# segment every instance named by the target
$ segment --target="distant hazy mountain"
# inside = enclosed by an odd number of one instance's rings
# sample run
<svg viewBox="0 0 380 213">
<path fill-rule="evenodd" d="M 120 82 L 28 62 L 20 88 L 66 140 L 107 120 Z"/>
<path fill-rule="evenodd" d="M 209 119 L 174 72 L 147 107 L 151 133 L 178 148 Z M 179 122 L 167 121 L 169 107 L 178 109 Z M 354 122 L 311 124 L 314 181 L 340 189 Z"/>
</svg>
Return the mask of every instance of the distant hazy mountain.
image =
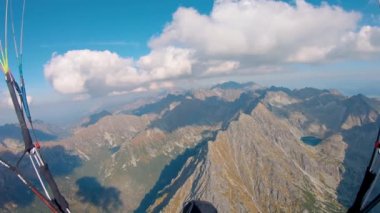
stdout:
<svg viewBox="0 0 380 213">
<path fill-rule="evenodd" d="M 13 150 L 11 151 L 20 150 L 23 145 L 20 126 L 16 124 L 6 124 L 1 126 L 0 127 L 0 150 Z M 40 120 L 35 120 L 33 123 L 35 129 L 34 134 L 32 133 L 33 140 L 35 139 L 34 136 L 36 136 L 39 141 L 42 142 L 50 141 L 54 141 L 67 135 L 67 131 L 61 128 L 54 125 L 48 124 Z"/>
<path fill-rule="evenodd" d="M 215 85 L 216 86 L 211 87 L 211 89 L 221 89 L 225 90 L 232 89 L 256 89 L 262 87 L 252 82 L 243 83 L 239 83 L 232 81 L 228 81 L 223 83 Z"/>
<path fill-rule="evenodd" d="M 56 171 L 59 183 L 75 212 L 179 212 L 184 202 L 190 199 L 200 199 L 210 201 L 222 212 L 343 212 L 352 202 L 356 193 L 372 148 L 379 122 L 379 101 L 361 95 L 346 97 L 336 91 L 307 88 L 294 90 L 278 87 L 265 88 L 252 83 L 241 84 L 234 82 L 227 82 L 210 88 L 169 95 L 157 101 L 131 110 L 131 114 L 119 113 L 101 112 L 89 117 L 71 136 L 61 140 L 47 143 L 47 149 L 42 151 L 49 157 L 57 155 L 53 147 L 58 147 L 64 154 L 54 160 L 53 166 L 61 163 L 60 168 L 69 167 L 62 171 Z M 37 211 L 42 208 L 40 203 L 30 198 L 23 202 L 13 196 L 1 196 L 0 207 L 5 210 L 14 211 L 24 211 L 27 207 Z M 313 146 L 303 141 L 304 136 L 310 136 L 320 139 L 320 143 Z M 1 171 L 0 185 L 14 181 Z M 22 187 L 8 190 L 22 191 Z"/>
</svg>

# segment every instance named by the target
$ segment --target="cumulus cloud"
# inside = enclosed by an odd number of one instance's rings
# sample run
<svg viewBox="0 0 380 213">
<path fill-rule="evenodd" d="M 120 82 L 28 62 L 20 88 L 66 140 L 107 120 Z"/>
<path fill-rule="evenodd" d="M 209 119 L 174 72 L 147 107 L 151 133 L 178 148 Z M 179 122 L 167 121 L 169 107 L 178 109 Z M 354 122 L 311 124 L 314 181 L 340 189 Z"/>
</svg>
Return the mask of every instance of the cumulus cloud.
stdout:
<svg viewBox="0 0 380 213">
<path fill-rule="evenodd" d="M 167 48 L 154 50 L 149 54 L 140 58 L 138 62 L 139 68 L 144 72 L 149 73 L 151 78 L 159 80 L 171 78 L 183 75 L 190 75 L 192 70 L 192 64 L 191 55 L 193 54 L 193 50 L 185 49 L 174 48 L 170 46 Z"/>
<path fill-rule="evenodd" d="M 211 75 L 226 74 L 238 69 L 239 65 L 240 67 L 240 62 L 236 61 L 209 61 L 208 63 L 208 67 L 205 72 L 205 75 Z"/>
<path fill-rule="evenodd" d="M 146 86 L 144 87 L 139 87 L 129 90 L 117 91 L 113 91 L 109 93 L 108 92 L 108 96 L 115 96 L 124 95 L 132 93 L 140 93 L 152 91 L 157 91 L 163 89 L 171 89 L 175 88 L 175 84 L 172 82 L 168 81 L 164 81 L 162 82 L 152 82 Z"/>
<path fill-rule="evenodd" d="M 57 91 L 66 94 L 74 94 L 83 97 L 98 95 L 113 95 L 124 94 L 129 91 L 139 92 L 162 88 L 170 88 L 175 86 L 175 80 L 190 77 L 194 79 L 213 76 L 243 74 L 254 74 L 281 70 L 281 66 L 294 63 L 324 63 L 336 60 L 367 58 L 378 56 L 380 52 L 380 28 L 372 26 L 359 26 L 360 13 L 352 11 L 346 11 L 339 7 L 323 3 L 319 6 L 312 5 L 302 0 L 296 0 L 295 5 L 279 1 L 265 0 L 220 0 L 215 2 L 213 9 L 209 15 L 204 15 L 191 8 L 179 8 L 173 15 L 172 21 L 166 25 L 161 34 L 149 40 L 150 53 L 135 60 L 127 57 L 122 57 L 109 51 L 74 50 L 61 55 L 55 54 L 45 66 L 45 75 Z"/>
<path fill-rule="evenodd" d="M 149 44 L 152 49 L 174 44 L 184 47 L 196 49 L 199 54 L 212 58 L 224 58 L 237 59 L 243 62 L 243 66 L 253 66 L 259 63 L 298 63 L 323 62 L 334 56 L 334 51 L 346 45 L 345 40 L 347 36 L 355 37 L 353 42 L 360 42 L 367 46 L 371 46 L 376 40 L 360 35 L 364 29 L 369 27 L 365 26 L 358 32 L 356 32 L 361 15 L 357 12 L 345 11 L 339 7 L 329 5 L 325 3 L 320 6 L 311 5 L 302 0 L 297 0 L 295 5 L 279 1 L 255 0 L 242 0 L 240 1 L 217 1 L 210 15 L 201 15 L 195 9 L 181 8 L 173 15 L 173 20 L 164 30 L 162 34 L 151 40 Z M 343 58 L 349 54 L 355 53 L 359 55 L 363 49 L 358 45 L 346 50 L 347 55 L 338 55 Z M 369 33 L 373 35 L 379 28 L 372 27 Z M 377 34 L 375 37 L 379 39 Z"/>
<path fill-rule="evenodd" d="M 5 91 L 1 92 L 3 97 L 4 97 L 0 102 L 0 106 L 3 107 L 7 108 L 12 109 L 14 108 L 12 100 L 8 91 Z M 29 105 L 29 106 L 33 104 L 33 100 L 32 96 L 27 95 L 27 101 Z M 18 97 L 17 95 L 19 102 L 20 104 L 21 102 L 19 95 Z"/>
<path fill-rule="evenodd" d="M 191 74 L 192 68 L 192 51 L 174 47 L 168 47 L 153 51 L 148 55 L 141 57 L 137 62 L 130 58 L 124 58 L 116 54 L 108 51 L 74 50 L 61 55 L 54 54 L 51 60 L 44 67 L 45 76 L 51 83 L 56 90 L 64 94 L 77 94 L 80 100 L 87 95 L 102 95 L 110 93 L 118 94 L 119 90 L 132 89 L 136 89 L 139 85 L 152 83 L 152 81 L 172 79 Z"/>
<path fill-rule="evenodd" d="M 174 83 L 173 82 L 169 82 L 167 81 L 165 82 L 153 82 L 149 85 L 149 89 L 152 90 L 167 89 L 169 89 L 175 87 Z"/>
</svg>

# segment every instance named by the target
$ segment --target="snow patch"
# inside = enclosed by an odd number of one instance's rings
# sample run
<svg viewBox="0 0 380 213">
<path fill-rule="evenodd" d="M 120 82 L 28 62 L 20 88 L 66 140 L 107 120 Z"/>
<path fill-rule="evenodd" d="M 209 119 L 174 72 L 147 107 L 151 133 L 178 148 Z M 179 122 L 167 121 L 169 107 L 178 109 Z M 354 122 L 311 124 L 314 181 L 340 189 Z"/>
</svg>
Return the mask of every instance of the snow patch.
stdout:
<svg viewBox="0 0 380 213">
<path fill-rule="evenodd" d="M 86 159 L 88 162 L 90 159 L 90 157 L 78 148 L 76 149 L 80 157 Z"/>
</svg>

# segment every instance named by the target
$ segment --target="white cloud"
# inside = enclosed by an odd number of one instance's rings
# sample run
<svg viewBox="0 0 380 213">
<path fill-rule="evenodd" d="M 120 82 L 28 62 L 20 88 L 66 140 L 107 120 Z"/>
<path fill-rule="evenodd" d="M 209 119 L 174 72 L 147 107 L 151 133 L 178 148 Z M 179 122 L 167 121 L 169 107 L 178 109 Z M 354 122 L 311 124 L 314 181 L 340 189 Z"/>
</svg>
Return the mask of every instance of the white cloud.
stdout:
<svg viewBox="0 0 380 213">
<path fill-rule="evenodd" d="M 306 63 L 310 62 L 321 61 L 325 59 L 328 54 L 332 51 L 333 47 L 332 46 L 324 47 L 313 46 L 309 47 L 302 47 L 297 50 L 296 53 L 292 54 L 287 57 L 287 61 L 290 62 L 299 62 Z"/>
<path fill-rule="evenodd" d="M 74 50 L 61 55 L 54 54 L 51 59 L 44 67 L 45 76 L 57 91 L 64 94 L 81 94 L 77 97 L 87 97 L 86 94 L 93 95 L 102 95 L 114 92 L 117 93 L 126 89 L 133 89 L 142 84 L 146 84 L 154 81 L 166 79 L 172 79 L 191 74 L 192 66 L 192 50 L 170 47 L 157 50 L 152 51 L 148 56 L 141 57 L 137 62 L 130 58 L 124 58 L 116 54 L 108 51 Z"/>
<path fill-rule="evenodd" d="M 380 28 L 376 27 L 364 26 L 359 32 L 356 36 L 356 49 L 361 52 L 369 52 L 367 53 L 374 52 L 379 52 L 380 50 Z"/>
<path fill-rule="evenodd" d="M 146 87 L 138 87 L 134 89 L 130 90 L 118 91 L 113 91 L 109 93 L 108 92 L 108 96 L 114 96 L 125 95 L 133 93 L 142 93 L 152 91 L 156 91 L 164 89 L 171 89 L 175 88 L 175 84 L 173 82 L 167 81 L 163 81 L 165 82 L 153 82 L 149 83 Z"/>
<path fill-rule="evenodd" d="M 168 48 L 162 49 L 154 50 L 149 54 L 140 58 L 138 62 L 139 68 L 146 72 L 150 73 L 151 78 L 159 80 L 164 79 L 186 75 L 190 75 L 192 70 L 192 65 L 193 61 L 191 59 L 193 52 L 193 50 L 176 48 L 169 46 Z"/>
<path fill-rule="evenodd" d="M 337 7 L 333 7 L 325 4 L 320 7 L 313 6 L 303 1 L 297 1 L 295 6 L 279 1 L 255 0 L 244 0 L 240 1 L 220 1 L 214 5 L 213 10 L 209 16 L 202 15 L 193 9 L 181 8 L 173 15 L 173 20 L 164 30 L 162 34 L 150 41 L 150 47 L 155 48 L 175 44 L 196 49 L 201 53 L 210 56 L 228 56 L 233 57 L 256 56 L 282 61 L 295 54 L 299 55 L 307 49 L 307 55 L 315 55 L 320 58 L 319 54 L 310 53 L 314 50 L 320 52 L 320 48 L 332 47 L 347 33 L 355 30 L 360 14 L 353 12 L 347 12 Z"/>
<path fill-rule="evenodd" d="M 364 26 L 360 28 L 358 24 L 362 14 L 351 11 L 346 11 L 339 7 L 324 3 L 320 6 L 314 6 L 302 0 L 297 0 L 294 5 L 279 1 L 257 0 L 242 0 L 238 1 L 228 0 L 216 2 L 210 15 L 201 15 L 195 9 L 181 8 L 173 15 L 173 21 L 165 27 L 162 34 L 152 39 L 149 44 L 152 49 L 174 44 L 182 47 L 195 49 L 203 59 L 232 59 L 240 62 L 241 67 L 253 67 L 264 64 L 305 63 L 325 62 L 335 59 L 360 58 L 363 52 L 379 55 L 379 49 L 374 47 L 380 41 L 379 27 Z M 351 37 L 350 44 L 347 44 L 347 37 Z M 345 51 L 339 51 L 344 47 Z"/>
<path fill-rule="evenodd" d="M 149 88 L 149 90 L 153 90 L 168 89 L 174 88 L 175 86 L 173 82 L 166 81 L 164 82 L 154 82 L 150 83 Z"/>
<path fill-rule="evenodd" d="M 139 93 L 140 92 L 145 92 L 149 91 L 145 88 L 143 87 L 139 87 L 137 88 L 132 90 L 131 92 Z"/>
<path fill-rule="evenodd" d="M 180 8 L 174 13 L 172 21 L 166 25 L 162 33 L 149 41 L 150 53 L 135 60 L 131 58 L 125 58 L 108 51 L 100 51 L 80 50 L 70 51 L 62 55 L 53 55 L 52 59 L 45 65 L 45 75 L 56 90 L 64 94 L 91 95 L 120 94 L 126 91 L 149 90 L 166 87 L 162 82 L 171 81 L 174 87 L 176 79 L 190 78 L 196 79 L 208 76 L 247 74 L 253 74 L 281 70 L 281 66 L 291 63 L 322 63 L 338 60 L 369 58 L 380 55 L 380 28 L 371 26 L 358 26 L 361 14 L 324 3 L 320 6 L 314 6 L 302 0 L 296 0 L 295 5 L 284 2 L 268 0 L 220 0 L 215 2 L 213 9 L 209 15 L 204 15 L 191 8 Z"/>
<path fill-rule="evenodd" d="M 8 91 L 2 91 L 4 92 L 0 92 L 2 93 L 2 97 L 4 97 L 0 102 L 0 106 L 3 107 L 10 109 L 13 109 L 14 107 L 12 100 Z M 29 106 L 33 104 L 33 100 L 32 96 L 28 95 L 27 96 L 27 101 Z M 17 95 L 19 103 L 21 103 L 20 99 L 21 98 Z"/>
<path fill-rule="evenodd" d="M 208 67 L 205 72 L 205 75 L 211 75 L 226 74 L 232 72 L 238 68 L 240 66 L 240 62 L 236 61 L 209 61 L 208 63 Z"/>
<path fill-rule="evenodd" d="M 337 44 L 335 48 L 331 51 L 328 56 L 332 58 L 359 59 L 365 59 L 374 58 L 374 56 L 378 57 L 380 53 L 380 27 L 364 26 L 357 32 L 351 32 L 342 37 L 341 41 Z"/>
</svg>

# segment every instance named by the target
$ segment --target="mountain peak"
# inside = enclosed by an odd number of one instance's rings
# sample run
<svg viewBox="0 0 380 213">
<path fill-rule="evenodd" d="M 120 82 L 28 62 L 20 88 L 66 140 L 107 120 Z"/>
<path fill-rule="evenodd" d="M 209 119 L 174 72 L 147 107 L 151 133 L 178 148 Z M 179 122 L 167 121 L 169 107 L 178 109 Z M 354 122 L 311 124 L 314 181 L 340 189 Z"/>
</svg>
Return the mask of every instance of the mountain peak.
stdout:
<svg viewBox="0 0 380 213">
<path fill-rule="evenodd" d="M 242 88 L 242 84 L 241 84 L 237 82 L 231 81 L 226 81 L 228 82 L 224 82 L 216 85 L 210 88 L 213 89 L 217 89 L 215 88 L 224 89 L 240 89 Z"/>
<path fill-rule="evenodd" d="M 298 89 L 293 90 L 294 95 L 299 98 L 305 99 L 314 97 L 319 96 L 327 92 L 328 93 L 330 93 L 329 90 L 323 90 L 315 88 L 309 87 L 304 87 L 306 88 Z"/>
<path fill-rule="evenodd" d="M 267 107 L 261 102 L 260 101 L 252 111 L 251 114 L 260 113 L 258 114 L 264 113 L 268 113 L 269 111 Z"/>
<path fill-rule="evenodd" d="M 211 87 L 211 89 L 221 89 L 225 90 L 230 89 L 245 89 L 249 88 L 253 89 L 261 87 L 259 85 L 253 82 L 240 83 L 233 81 L 226 81 L 228 82 L 224 82 Z"/>
<path fill-rule="evenodd" d="M 360 126 L 367 123 L 371 123 L 376 121 L 379 118 L 378 105 L 375 100 L 373 100 L 367 97 L 362 94 L 358 94 L 351 97 L 345 100 L 344 103 L 346 107 L 346 109 L 342 126 L 343 129 L 349 129 L 356 126 Z"/>
</svg>

